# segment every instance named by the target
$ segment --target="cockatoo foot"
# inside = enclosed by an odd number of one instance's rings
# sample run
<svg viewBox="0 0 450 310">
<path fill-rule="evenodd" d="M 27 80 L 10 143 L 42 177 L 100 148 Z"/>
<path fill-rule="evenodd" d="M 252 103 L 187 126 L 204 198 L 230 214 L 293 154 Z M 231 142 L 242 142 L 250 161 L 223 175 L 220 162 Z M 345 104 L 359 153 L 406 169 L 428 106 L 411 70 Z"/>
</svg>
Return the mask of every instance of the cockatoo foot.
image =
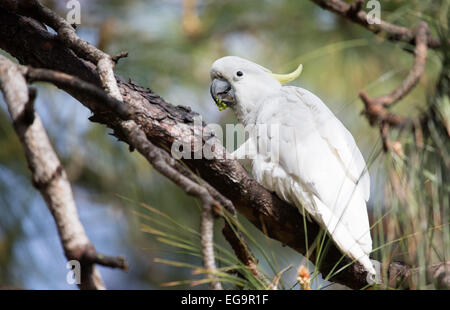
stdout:
<svg viewBox="0 0 450 310">
<path fill-rule="evenodd" d="M 368 256 L 366 256 L 357 260 L 363 265 L 365 269 L 368 273 L 368 278 L 369 276 L 371 280 L 372 278 L 373 283 L 377 283 L 377 273 L 372 262 Z"/>
</svg>

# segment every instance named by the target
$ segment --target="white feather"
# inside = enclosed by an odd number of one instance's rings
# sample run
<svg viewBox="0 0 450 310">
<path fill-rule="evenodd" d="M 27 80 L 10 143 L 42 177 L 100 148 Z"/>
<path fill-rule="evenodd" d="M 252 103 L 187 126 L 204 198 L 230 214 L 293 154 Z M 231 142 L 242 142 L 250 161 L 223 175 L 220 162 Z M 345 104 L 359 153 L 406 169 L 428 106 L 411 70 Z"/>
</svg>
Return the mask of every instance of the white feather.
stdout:
<svg viewBox="0 0 450 310">
<path fill-rule="evenodd" d="M 232 107 L 239 120 L 246 125 L 255 125 L 265 130 L 253 130 L 250 139 L 235 154 L 242 154 L 247 149 L 252 155 L 252 171 L 256 180 L 268 189 L 275 192 L 280 198 L 297 206 L 301 212 L 311 216 L 326 230 L 341 251 L 364 265 L 368 272 L 376 274 L 368 256 L 372 249 L 372 243 L 366 203 L 370 195 L 370 180 L 364 159 L 351 134 L 320 99 L 309 91 L 292 86 L 284 87 L 260 66 L 238 57 L 228 56 L 215 61 L 211 70 L 212 78 L 218 73 L 230 83 L 235 93 L 236 104 Z M 244 73 L 238 79 L 234 75 L 238 70 Z"/>
<path fill-rule="evenodd" d="M 373 268 L 368 256 L 372 248 L 367 210 L 365 201 L 369 198 L 370 188 L 370 181 L 363 158 L 351 134 L 323 103 L 320 99 L 306 90 L 294 87 L 283 87 L 277 95 L 269 97 L 260 105 L 256 118 L 257 125 L 278 125 L 279 135 L 264 134 L 261 130 L 255 140 L 259 143 L 258 156 L 253 163 L 253 173 L 258 182 L 270 190 L 275 191 L 279 197 L 299 207 L 303 206 L 313 218 L 328 231 L 339 248 L 345 253 L 364 264 L 366 268 L 372 272 Z M 279 162 L 273 162 L 274 155 L 272 145 L 279 145 Z"/>
</svg>

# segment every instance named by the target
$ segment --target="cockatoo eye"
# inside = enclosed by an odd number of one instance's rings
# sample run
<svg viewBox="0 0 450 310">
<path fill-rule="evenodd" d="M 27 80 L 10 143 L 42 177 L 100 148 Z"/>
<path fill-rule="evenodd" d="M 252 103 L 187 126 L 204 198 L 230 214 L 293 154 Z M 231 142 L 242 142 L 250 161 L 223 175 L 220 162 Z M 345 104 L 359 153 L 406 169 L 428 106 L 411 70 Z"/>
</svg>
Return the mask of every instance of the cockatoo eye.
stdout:
<svg viewBox="0 0 450 310">
<path fill-rule="evenodd" d="M 242 77 L 243 76 L 243 72 L 241 71 L 237 71 L 236 74 L 238 77 Z"/>
</svg>

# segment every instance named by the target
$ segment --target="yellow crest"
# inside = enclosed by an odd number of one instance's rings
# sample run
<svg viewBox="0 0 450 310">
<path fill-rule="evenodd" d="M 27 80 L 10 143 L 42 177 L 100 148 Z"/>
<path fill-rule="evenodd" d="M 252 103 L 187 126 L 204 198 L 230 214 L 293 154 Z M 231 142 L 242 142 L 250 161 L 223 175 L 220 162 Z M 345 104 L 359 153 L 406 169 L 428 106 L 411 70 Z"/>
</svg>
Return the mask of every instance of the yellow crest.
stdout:
<svg viewBox="0 0 450 310">
<path fill-rule="evenodd" d="M 292 72 L 287 74 L 278 74 L 270 73 L 268 74 L 277 80 L 281 83 L 286 83 L 295 80 L 301 73 L 303 68 L 302 64 L 300 64 L 295 71 Z"/>
</svg>

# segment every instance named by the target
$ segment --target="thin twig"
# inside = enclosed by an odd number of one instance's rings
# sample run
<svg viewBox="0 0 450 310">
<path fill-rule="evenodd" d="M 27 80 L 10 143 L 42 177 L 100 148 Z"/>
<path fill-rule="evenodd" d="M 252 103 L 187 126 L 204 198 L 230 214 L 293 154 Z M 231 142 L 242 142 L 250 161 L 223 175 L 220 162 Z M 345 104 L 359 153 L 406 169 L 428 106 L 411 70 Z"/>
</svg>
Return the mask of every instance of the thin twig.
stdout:
<svg viewBox="0 0 450 310">
<path fill-rule="evenodd" d="M 207 203 L 202 203 L 201 222 L 201 245 L 203 261 L 204 266 L 207 271 L 208 277 L 211 280 L 210 285 L 211 289 L 216 290 L 223 290 L 222 286 L 218 279 L 216 274 L 217 270 L 215 262 L 214 247 L 214 220 L 212 206 Z"/>
<path fill-rule="evenodd" d="M 400 86 L 393 91 L 389 94 L 372 99 L 371 102 L 373 104 L 379 104 L 385 107 L 389 106 L 396 103 L 403 98 L 417 85 L 425 71 L 427 52 L 427 39 L 429 30 L 428 25 L 424 22 L 420 22 L 418 25 L 415 40 L 416 45 L 414 53 L 414 63 L 412 68 L 407 76 Z"/>
<path fill-rule="evenodd" d="M 369 21 L 368 14 L 362 10 L 362 1 L 355 2 L 359 5 L 350 4 L 340 0 L 310 0 L 325 9 L 343 17 L 364 27 L 375 34 L 384 34 L 388 40 L 395 41 L 401 41 L 416 45 L 415 41 L 416 37 L 414 30 L 386 22 L 380 19 L 380 23 L 376 23 L 370 24 Z M 426 44 L 430 48 L 439 48 L 441 44 L 440 40 L 428 35 Z"/>
<path fill-rule="evenodd" d="M 250 249 L 241 232 L 235 228 L 235 232 L 229 223 L 225 222 L 222 232 L 225 238 L 231 246 L 235 253 L 237 257 L 250 271 L 250 272 L 264 284 L 268 285 L 269 284 L 267 280 L 259 271 L 258 265 L 258 261 L 250 250 Z"/>
<path fill-rule="evenodd" d="M 418 83 L 425 71 L 427 52 L 427 40 L 429 31 L 428 26 L 424 21 L 418 24 L 416 31 L 415 42 L 414 63 L 412 68 L 402 84 L 389 94 L 377 97 L 372 99 L 363 91 L 360 92 L 360 96 L 365 106 L 363 113 L 367 118 L 372 126 L 379 126 L 384 149 L 386 152 L 389 148 L 388 136 L 390 127 L 395 127 L 399 128 L 403 127 L 407 124 L 415 124 L 412 120 L 402 116 L 390 113 L 387 109 L 406 96 Z"/>
<path fill-rule="evenodd" d="M 425 70 L 427 51 L 427 43 L 428 25 L 424 22 L 418 23 L 416 38 L 416 44 L 414 62 L 413 66 L 409 73 L 402 83 L 402 84 L 389 94 L 370 99 L 364 91 L 360 95 L 366 106 L 367 114 L 370 117 L 377 117 L 380 112 L 374 110 L 374 115 L 370 115 L 370 106 L 375 105 L 381 106 L 384 108 L 394 104 L 406 96 L 419 82 Z"/>
<path fill-rule="evenodd" d="M 68 47 L 72 49 L 79 56 L 92 62 L 97 65 L 97 70 L 104 89 L 113 97 L 121 101 L 122 97 L 118 88 L 113 70 L 115 64 L 119 58 L 126 57 L 127 53 L 122 53 L 114 58 L 95 47 L 82 39 L 76 34 L 76 30 L 64 19 L 48 8 L 44 6 L 36 0 L 28 0 L 25 5 L 32 16 L 38 20 L 46 24 L 55 30 L 58 34 L 59 39 Z"/>
<path fill-rule="evenodd" d="M 400 262 L 392 262 L 389 266 L 387 273 L 388 278 L 387 282 L 390 287 L 398 287 L 408 283 L 421 272 L 425 271 L 429 282 L 434 283 L 438 289 L 450 289 L 450 261 L 445 261 L 447 262 L 442 262 L 428 266 L 424 269 L 423 267 L 419 268 L 412 268 Z"/>
<path fill-rule="evenodd" d="M 49 82 L 61 87 L 62 85 L 67 89 L 78 91 L 82 91 L 86 95 L 99 104 L 107 107 L 115 112 L 119 118 L 126 120 L 130 119 L 134 111 L 133 107 L 113 97 L 100 88 L 71 75 L 52 70 L 29 67 L 24 67 L 26 77 L 28 82 L 31 83 L 38 81 L 43 82 Z"/>
<path fill-rule="evenodd" d="M 128 265 L 126 262 L 125 258 L 122 256 L 114 257 L 116 256 L 107 256 L 97 252 L 93 247 L 91 247 L 87 250 L 86 250 L 83 256 L 83 260 L 88 262 L 91 264 L 96 264 L 101 265 L 106 267 L 122 269 L 123 270 L 128 270 Z"/>
</svg>

